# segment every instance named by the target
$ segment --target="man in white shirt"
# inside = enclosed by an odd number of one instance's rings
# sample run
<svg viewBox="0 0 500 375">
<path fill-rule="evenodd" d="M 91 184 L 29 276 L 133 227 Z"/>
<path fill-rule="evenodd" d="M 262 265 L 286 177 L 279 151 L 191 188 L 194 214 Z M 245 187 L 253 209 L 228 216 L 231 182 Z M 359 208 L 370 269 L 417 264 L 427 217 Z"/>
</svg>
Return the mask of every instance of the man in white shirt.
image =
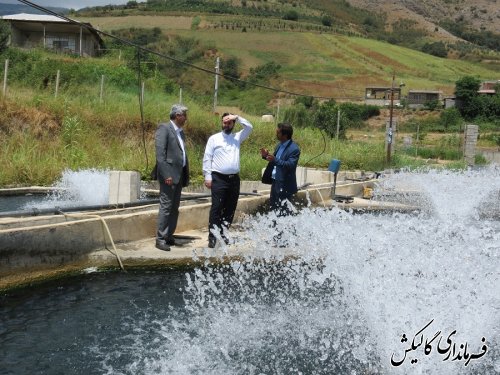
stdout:
<svg viewBox="0 0 500 375">
<path fill-rule="evenodd" d="M 222 131 L 211 136 L 208 140 L 205 151 L 203 161 L 203 171 L 205 182 L 205 186 L 211 190 L 212 204 L 209 217 L 209 229 L 208 246 L 211 248 L 215 247 L 216 242 L 216 238 L 213 232 L 218 230 L 226 244 L 230 242 L 224 234 L 224 229 L 227 229 L 232 223 L 238 200 L 240 191 L 240 180 L 239 176 L 240 166 L 240 146 L 243 141 L 248 138 L 253 129 L 252 124 L 247 120 L 239 116 L 227 113 L 222 114 Z M 244 128 L 238 132 L 233 134 L 233 131 L 236 121 Z"/>
</svg>

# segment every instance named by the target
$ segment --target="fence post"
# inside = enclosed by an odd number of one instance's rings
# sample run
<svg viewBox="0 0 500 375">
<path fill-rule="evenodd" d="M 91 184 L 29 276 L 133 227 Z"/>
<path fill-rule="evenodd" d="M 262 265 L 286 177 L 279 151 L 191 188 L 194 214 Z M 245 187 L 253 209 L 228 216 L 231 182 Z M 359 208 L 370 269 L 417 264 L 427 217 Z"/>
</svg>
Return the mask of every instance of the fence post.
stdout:
<svg viewBox="0 0 500 375">
<path fill-rule="evenodd" d="M 102 75 L 101 79 L 100 92 L 100 103 L 104 102 L 103 101 L 103 95 L 104 83 L 105 75 Z"/>
<path fill-rule="evenodd" d="M 339 138 L 340 124 L 340 108 L 338 108 L 337 118 L 336 135 L 336 140 L 340 139 Z"/>
<path fill-rule="evenodd" d="M 141 107 L 143 106 L 144 100 L 145 84 L 144 80 L 143 82 L 142 80 L 141 87 L 141 100 L 140 98 L 141 102 Z"/>
<path fill-rule="evenodd" d="M 55 97 L 57 97 L 58 93 L 59 84 L 60 76 L 60 70 L 57 70 L 56 79 L 55 93 Z"/>
<path fill-rule="evenodd" d="M 4 76 L 3 83 L 3 97 L 5 97 L 6 96 L 7 86 L 8 68 L 9 64 L 9 59 L 6 59 L 5 62 Z"/>
</svg>

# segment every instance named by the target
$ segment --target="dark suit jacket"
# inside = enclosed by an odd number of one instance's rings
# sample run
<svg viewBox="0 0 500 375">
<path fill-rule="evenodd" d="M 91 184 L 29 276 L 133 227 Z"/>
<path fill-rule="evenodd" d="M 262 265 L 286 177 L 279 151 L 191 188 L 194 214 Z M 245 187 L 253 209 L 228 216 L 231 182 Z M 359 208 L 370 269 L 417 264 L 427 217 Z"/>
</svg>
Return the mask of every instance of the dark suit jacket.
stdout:
<svg viewBox="0 0 500 375">
<path fill-rule="evenodd" d="M 268 168 L 272 169 L 276 165 L 275 183 L 288 194 L 294 194 L 297 192 L 296 171 L 300 154 L 300 150 L 296 142 L 290 141 L 285 148 L 279 159 L 277 157 L 274 162 L 270 162 Z M 278 144 L 274 152 L 274 157 L 277 154 L 280 144 Z"/>
<path fill-rule="evenodd" d="M 166 178 L 172 177 L 174 185 L 180 183 L 184 186 L 187 186 L 189 182 L 189 172 L 187 154 L 186 155 L 186 166 L 183 173 L 183 154 L 181 146 L 174 128 L 171 122 L 167 123 L 160 123 L 157 129 L 155 137 L 156 157 L 156 175 L 158 180 L 163 183 Z M 183 175 L 183 181 L 179 181 Z"/>
</svg>

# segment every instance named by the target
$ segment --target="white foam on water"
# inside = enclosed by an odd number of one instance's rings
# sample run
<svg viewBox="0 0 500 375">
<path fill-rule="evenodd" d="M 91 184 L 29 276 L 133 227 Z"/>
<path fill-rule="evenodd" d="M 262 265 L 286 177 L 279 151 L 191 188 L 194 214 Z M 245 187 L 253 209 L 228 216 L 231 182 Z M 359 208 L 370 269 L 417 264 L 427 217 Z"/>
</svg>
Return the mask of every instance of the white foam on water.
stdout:
<svg viewBox="0 0 500 375">
<path fill-rule="evenodd" d="M 23 208 L 25 209 L 36 208 L 40 209 L 58 207 L 72 207 L 83 206 L 104 205 L 109 203 L 109 170 L 88 169 L 75 171 L 69 170 L 65 170 L 62 174 L 61 179 L 53 185 L 54 190 L 42 201 L 30 203 Z"/>
<path fill-rule="evenodd" d="M 255 216 L 244 221 L 245 233 L 239 243 L 249 251 L 247 258 L 219 265 L 208 262 L 191 276 L 187 274 L 184 313 L 134 323 L 130 339 L 130 364 L 125 373 L 236 374 L 490 374 L 499 372 L 500 317 L 499 310 L 500 220 L 481 217 L 484 204 L 496 210 L 498 202 L 486 203 L 500 191 L 500 169 L 490 168 L 484 170 L 460 172 L 436 171 L 397 174 L 389 178 L 386 185 L 396 188 L 404 184 L 420 191 L 432 205 L 418 214 L 357 214 L 336 209 L 306 208 L 295 216 L 279 218 L 272 214 Z M 480 354 L 484 343 L 488 353 L 465 366 L 465 360 L 452 360 L 437 352 L 437 338 L 427 356 L 423 345 L 408 351 L 404 362 L 398 367 L 391 364 L 391 357 L 401 361 L 417 333 L 432 320 L 423 333 L 424 343 L 440 331 L 444 344 L 451 333 L 458 353 L 460 343 L 467 343 L 469 353 Z M 280 242 L 288 247 L 276 247 L 273 238 L 281 232 Z M 104 367 L 110 373 L 116 370 L 105 361 Z M 404 333 L 408 342 L 401 342 Z"/>
</svg>

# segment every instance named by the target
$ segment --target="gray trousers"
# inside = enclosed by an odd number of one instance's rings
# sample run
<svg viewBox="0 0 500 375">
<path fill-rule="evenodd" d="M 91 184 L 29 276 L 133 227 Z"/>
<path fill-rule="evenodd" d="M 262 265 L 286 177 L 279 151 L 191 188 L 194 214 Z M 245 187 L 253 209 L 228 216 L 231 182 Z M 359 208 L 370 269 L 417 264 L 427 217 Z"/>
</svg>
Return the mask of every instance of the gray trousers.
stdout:
<svg viewBox="0 0 500 375">
<path fill-rule="evenodd" d="M 170 186 L 161 181 L 160 182 L 160 196 L 159 198 L 160 202 L 158 218 L 158 226 L 156 238 L 157 240 L 164 241 L 172 237 L 176 229 L 179 213 L 179 209 L 182 187 L 181 182 Z"/>
</svg>

